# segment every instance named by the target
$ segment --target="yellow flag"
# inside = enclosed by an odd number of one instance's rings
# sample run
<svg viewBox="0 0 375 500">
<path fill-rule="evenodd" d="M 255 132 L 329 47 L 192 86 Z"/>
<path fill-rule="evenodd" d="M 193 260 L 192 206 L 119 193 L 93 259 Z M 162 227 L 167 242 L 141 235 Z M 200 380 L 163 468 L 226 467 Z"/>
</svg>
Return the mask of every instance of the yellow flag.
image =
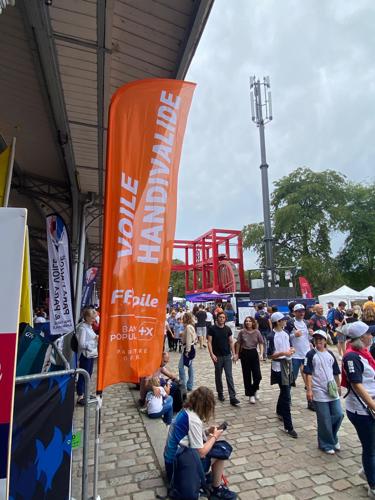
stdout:
<svg viewBox="0 0 375 500">
<path fill-rule="evenodd" d="M 4 207 L 4 196 L 8 177 L 9 159 L 10 159 L 11 147 L 7 147 L 1 154 L 0 152 L 0 207 Z"/>
<path fill-rule="evenodd" d="M 30 262 L 29 249 L 29 239 L 28 228 L 26 227 L 25 237 L 24 254 L 23 264 L 22 281 L 21 295 L 20 312 L 20 323 L 24 322 L 32 326 L 33 326 L 33 312 L 32 305 L 31 282 Z"/>
</svg>

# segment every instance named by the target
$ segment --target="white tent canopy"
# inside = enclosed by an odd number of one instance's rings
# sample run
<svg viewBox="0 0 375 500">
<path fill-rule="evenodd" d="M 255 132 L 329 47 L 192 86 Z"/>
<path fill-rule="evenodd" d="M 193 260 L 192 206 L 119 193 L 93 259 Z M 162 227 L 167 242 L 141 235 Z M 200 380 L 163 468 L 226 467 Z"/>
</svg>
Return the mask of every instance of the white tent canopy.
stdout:
<svg viewBox="0 0 375 500">
<path fill-rule="evenodd" d="M 332 292 L 325 294 L 319 296 L 319 303 L 323 305 L 324 310 L 326 311 L 328 302 L 333 302 L 336 307 L 340 301 L 345 301 L 349 307 L 353 301 L 358 300 L 362 300 L 367 297 L 367 295 L 357 291 L 345 285 L 336 290 Z"/>
<path fill-rule="evenodd" d="M 370 296 L 374 297 L 375 295 L 375 287 L 373 286 L 368 286 L 368 287 L 364 289 L 360 292 L 362 294 L 360 295 Z"/>
</svg>

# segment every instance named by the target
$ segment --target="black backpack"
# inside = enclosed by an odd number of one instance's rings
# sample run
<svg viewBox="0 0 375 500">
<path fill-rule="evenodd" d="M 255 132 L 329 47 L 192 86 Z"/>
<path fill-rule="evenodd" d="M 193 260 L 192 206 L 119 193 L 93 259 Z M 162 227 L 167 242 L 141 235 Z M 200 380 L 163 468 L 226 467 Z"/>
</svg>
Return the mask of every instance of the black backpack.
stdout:
<svg viewBox="0 0 375 500">
<path fill-rule="evenodd" d="M 180 447 L 177 452 L 174 462 L 173 470 L 173 474 L 171 482 L 170 489 L 168 493 L 170 498 L 177 500 L 198 500 L 202 489 L 206 491 L 206 481 L 202 463 L 199 455 L 196 449 L 185 447 Z"/>
<path fill-rule="evenodd" d="M 257 319 L 258 325 L 260 331 L 269 331 L 270 329 L 269 322 L 269 318 L 268 313 L 267 313 L 264 311 L 259 311 Z"/>
</svg>

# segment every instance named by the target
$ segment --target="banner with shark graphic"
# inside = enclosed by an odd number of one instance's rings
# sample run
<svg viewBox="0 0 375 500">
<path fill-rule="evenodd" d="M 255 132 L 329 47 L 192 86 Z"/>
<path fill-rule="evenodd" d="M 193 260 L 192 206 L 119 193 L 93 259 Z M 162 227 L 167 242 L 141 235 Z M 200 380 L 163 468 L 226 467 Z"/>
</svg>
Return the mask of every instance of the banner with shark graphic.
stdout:
<svg viewBox="0 0 375 500">
<path fill-rule="evenodd" d="M 49 306 L 50 330 L 52 335 L 63 335 L 72 332 L 74 327 L 71 286 L 70 259 L 69 239 L 66 227 L 63 220 L 58 214 L 51 215 L 46 218 L 47 228 L 48 255 L 49 269 Z"/>
<path fill-rule="evenodd" d="M 9 500 L 68 500 L 70 487 L 71 448 L 72 442 L 72 425 L 74 406 L 74 377 L 70 375 L 61 375 L 46 379 L 38 379 L 16 386 L 12 440 L 10 482 L 10 491 Z"/>
</svg>

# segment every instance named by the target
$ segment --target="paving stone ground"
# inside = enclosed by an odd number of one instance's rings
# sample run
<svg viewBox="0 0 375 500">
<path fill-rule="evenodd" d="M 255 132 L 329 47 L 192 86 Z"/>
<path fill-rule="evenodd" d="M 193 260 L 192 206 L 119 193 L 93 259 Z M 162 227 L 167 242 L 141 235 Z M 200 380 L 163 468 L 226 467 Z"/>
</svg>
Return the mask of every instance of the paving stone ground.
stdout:
<svg viewBox="0 0 375 500">
<path fill-rule="evenodd" d="M 337 499 L 342 500 L 368 497 L 364 482 L 357 474 L 360 464 L 361 448 L 353 427 L 345 416 L 340 432 L 341 452 L 331 457 L 318 450 L 316 436 L 316 418 L 314 413 L 306 409 L 304 389 L 300 377 L 292 394 L 292 418 L 299 437 L 296 441 L 280 431 L 280 423 L 275 416 L 275 403 L 278 396 L 278 388 L 269 384 L 270 372 L 270 362 L 262 363 L 261 401 L 254 405 L 250 405 L 244 395 L 240 362 L 234 368 L 234 378 L 238 396 L 242 403 L 240 408 L 231 407 L 228 400 L 223 403 L 217 402 L 216 423 L 226 420 L 229 424 L 225 437 L 233 446 L 232 456 L 226 467 L 226 474 L 229 478 L 231 488 L 237 492 L 240 500 L 271 498 L 279 500 Z M 134 404 L 137 393 L 124 383 L 105 390 L 103 405 L 99 473 L 99 495 L 104 499 L 145 500 L 155 498 L 155 492 L 163 494 L 165 490 L 161 469 L 147 432 L 148 419 L 141 416 Z M 206 350 L 198 350 L 195 362 L 195 387 L 206 385 L 214 389 L 214 375 L 212 363 Z M 73 482 L 73 495 L 79 499 L 81 473 L 80 467 L 81 450 L 74 451 Z M 77 409 L 75 417 L 76 429 L 82 428 L 83 409 Z M 179 355 L 171 352 L 171 368 L 177 371 Z M 93 453 L 90 449 L 90 488 L 92 488 Z M 160 434 L 166 434 L 165 426 L 160 421 Z M 93 447 L 93 416 L 91 422 L 91 442 Z"/>
</svg>

